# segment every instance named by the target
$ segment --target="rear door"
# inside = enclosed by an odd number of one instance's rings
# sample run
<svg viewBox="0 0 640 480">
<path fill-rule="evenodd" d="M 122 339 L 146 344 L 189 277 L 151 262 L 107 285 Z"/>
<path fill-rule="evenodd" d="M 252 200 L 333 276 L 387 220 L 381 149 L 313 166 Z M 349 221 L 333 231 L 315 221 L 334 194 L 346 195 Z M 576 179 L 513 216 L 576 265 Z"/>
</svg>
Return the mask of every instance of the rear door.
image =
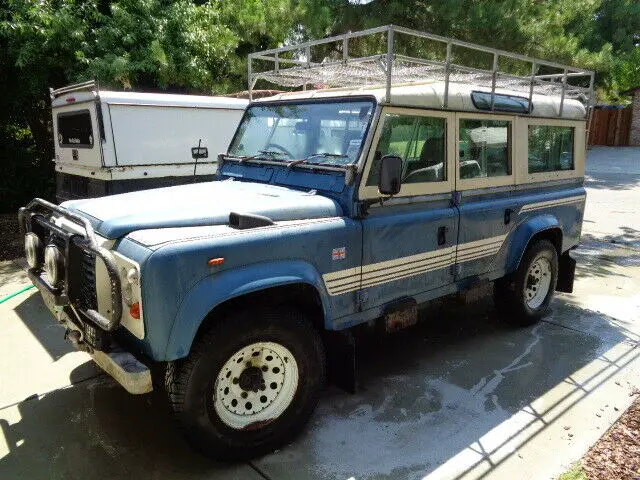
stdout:
<svg viewBox="0 0 640 480">
<path fill-rule="evenodd" d="M 460 218 L 459 233 L 456 258 L 457 266 L 456 280 L 468 278 L 477 279 L 490 272 L 504 267 L 500 261 L 504 253 L 505 240 L 516 222 L 518 203 L 514 196 L 514 175 L 513 160 L 516 149 L 514 147 L 515 117 L 509 115 L 460 113 L 456 117 L 457 138 L 458 144 L 457 152 L 456 186 Z"/>
<path fill-rule="evenodd" d="M 68 164 L 81 167 L 102 167 L 102 155 L 98 120 L 95 101 L 86 101 L 62 106 L 54 106 L 52 110 L 56 163 Z"/>
<path fill-rule="evenodd" d="M 371 207 L 363 221 L 363 255 L 361 281 L 361 305 L 363 310 L 379 307 L 402 298 L 413 297 L 419 302 L 424 300 L 422 294 L 449 285 L 453 282 L 452 266 L 455 260 L 458 217 L 457 211 L 451 204 L 451 194 L 454 186 L 453 153 L 455 146 L 454 114 L 440 111 L 385 107 L 382 112 L 359 190 L 360 199 L 380 198 L 377 187 L 380 159 L 385 155 L 399 155 L 403 160 L 403 177 L 400 194 L 391 199 Z"/>
</svg>

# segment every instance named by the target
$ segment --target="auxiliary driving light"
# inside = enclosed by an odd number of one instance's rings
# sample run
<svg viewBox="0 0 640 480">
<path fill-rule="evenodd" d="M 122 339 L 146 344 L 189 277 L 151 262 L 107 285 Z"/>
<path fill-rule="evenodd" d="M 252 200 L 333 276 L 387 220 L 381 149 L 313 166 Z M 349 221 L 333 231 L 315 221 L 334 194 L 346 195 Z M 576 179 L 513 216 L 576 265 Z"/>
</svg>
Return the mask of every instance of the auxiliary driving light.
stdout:
<svg viewBox="0 0 640 480">
<path fill-rule="evenodd" d="M 30 268 L 36 268 L 40 266 L 42 262 L 42 255 L 41 242 L 39 237 L 33 232 L 30 232 L 25 235 L 25 254 L 27 262 Z"/>
<path fill-rule="evenodd" d="M 64 257 L 59 248 L 51 244 L 45 248 L 44 263 L 44 271 L 46 272 L 50 285 L 57 288 L 63 279 L 64 265 Z"/>
</svg>

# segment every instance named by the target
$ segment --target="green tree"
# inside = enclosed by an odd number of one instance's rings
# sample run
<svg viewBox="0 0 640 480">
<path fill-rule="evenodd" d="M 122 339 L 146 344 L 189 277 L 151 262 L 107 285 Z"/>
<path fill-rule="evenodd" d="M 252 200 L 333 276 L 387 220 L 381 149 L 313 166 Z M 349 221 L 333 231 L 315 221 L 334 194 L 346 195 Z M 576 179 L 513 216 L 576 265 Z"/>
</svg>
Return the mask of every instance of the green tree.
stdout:
<svg viewBox="0 0 640 480">
<path fill-rule="evenodd" d="M 638 44 L 640 40 L 640 3 L 634 0 L 435 0 L 412 2 L 397 0 L 376 0 L 366 3 L 343 0 L 301 0 L 305 9 L 304 38 L 316 38 L 391 23 L 489 46 L 592 69 L 597 73 L 596 81 L 603 98 L 615 97 L 619 88 L 630 81 L 621 81 L 620 76 L 626 78 L 636 72 Z"/>
</svg>

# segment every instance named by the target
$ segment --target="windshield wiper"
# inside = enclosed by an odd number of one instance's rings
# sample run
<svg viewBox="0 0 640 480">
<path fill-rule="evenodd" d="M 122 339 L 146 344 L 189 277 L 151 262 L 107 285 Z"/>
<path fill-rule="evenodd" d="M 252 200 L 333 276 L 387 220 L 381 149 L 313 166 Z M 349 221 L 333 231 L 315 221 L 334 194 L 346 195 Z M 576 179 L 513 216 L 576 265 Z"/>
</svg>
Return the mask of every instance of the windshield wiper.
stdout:
<svg viewBox="0 0 640 480">
<path fill-rule="evenodd" d="M 308 160 L 312 158 L 318 158 L 316 157 L 325 158 L 346 158 L 349 156 L 344 154 L 339 154 L 324 152 L 320 152 L 322 153 L 318 153 L 312 154 L 305 158 L 305 160 Z"/>
<path fill-rule="evenodd" d="M 250 160 L 262 158 L 266 156 L 274 157 L 276 155 L 284 155 L 284 153 L 283 152 L 267 150 L 259 150 L 257 154 L 251 156 L 241 157 L 240 159 L 240 163 Z"/>
<path fill-rule="evenodd" d="M 301 164 L 307 164 L 309 159 L 321 157 L 319 158 L 346 158 L 349 156 L 347 155 L 324 152 L 318 153 L 312 154 L 303 159 L 294 160 L 288 163 L 287 166 L 289 168 Z M 321 165 L 323 163 L 316 163 L 317 165 Z"/>
</svg>

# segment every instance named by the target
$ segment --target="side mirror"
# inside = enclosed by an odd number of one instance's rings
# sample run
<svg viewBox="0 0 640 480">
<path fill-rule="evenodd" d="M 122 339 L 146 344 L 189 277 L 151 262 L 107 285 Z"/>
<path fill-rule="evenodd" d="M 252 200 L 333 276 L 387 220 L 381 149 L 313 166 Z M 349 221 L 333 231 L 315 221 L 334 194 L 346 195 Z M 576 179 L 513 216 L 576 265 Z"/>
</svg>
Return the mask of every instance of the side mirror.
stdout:
<svg viewBox="0 0 640 480">
<path fill-rule="evenodd" d="M 385 195 L 395 195 L 400 192 L 401 187 L 402 165 L 402 160 L 400 157 L 393 155 L 387 155 L 381 158 L 378 186 L 379 193 Z"/>
<path fill-rule="evenodd" d="M 208 151 L 207 147 L 197 146 L 199 147 L 192 147 L 191 150 L 192 158 L 195 160 L 203 158 L 208 158 Z"/>
</svg>

